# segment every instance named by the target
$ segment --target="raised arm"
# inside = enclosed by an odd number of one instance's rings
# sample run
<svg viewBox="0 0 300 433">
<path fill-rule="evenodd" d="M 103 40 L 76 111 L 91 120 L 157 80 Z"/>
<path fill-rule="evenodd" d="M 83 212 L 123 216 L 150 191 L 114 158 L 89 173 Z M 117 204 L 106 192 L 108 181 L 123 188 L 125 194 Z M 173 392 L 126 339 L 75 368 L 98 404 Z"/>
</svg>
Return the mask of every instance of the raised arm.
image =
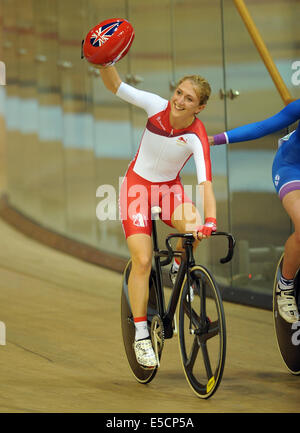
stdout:
<svg viewBox="0 0 300 433">
<path fill-rule="evenodd" d="M 113 93 L 116 94 L 122 81 L 115 66 L 111 66 L 103 67 L 99 66 L 97 67 L 100 71 L 101 77 L 106 88 Z"/>
<path fill-rule="evenodd" d="M 122 81 L 115 66 L 104 67 L 100 66 L 96 66 L 100 71 L 101 77 L 106 88 L 110 91 L 115 94 L 122 99 L 127 102 L 135 105 L 143 109 L 147 112 L 148 116 L 150 116 L 163 109 L 166 107 L 168 101 L 155 94 L 141 90 L 131 86 L 126 83 Z"/>
</svg>

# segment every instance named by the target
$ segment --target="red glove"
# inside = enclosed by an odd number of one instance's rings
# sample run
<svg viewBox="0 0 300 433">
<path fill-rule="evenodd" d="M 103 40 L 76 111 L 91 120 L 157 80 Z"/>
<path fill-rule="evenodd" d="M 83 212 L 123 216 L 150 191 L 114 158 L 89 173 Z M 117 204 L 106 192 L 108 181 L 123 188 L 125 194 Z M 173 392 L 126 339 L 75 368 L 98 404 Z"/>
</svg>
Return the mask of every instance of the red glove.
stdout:
<svg viewBox="0 0 300 433">
<path fill-rule="evenodd" d="M 215 218 L 207 218 L 205 219 L 205 223 L 204 225 L 197 228 L 197 233 L 200 232 L 205 236 L 208 237 L 210 236 L 212 232 L 217 230 L 217 228 L 216 223 L 217 223 Z"/>
</svg>

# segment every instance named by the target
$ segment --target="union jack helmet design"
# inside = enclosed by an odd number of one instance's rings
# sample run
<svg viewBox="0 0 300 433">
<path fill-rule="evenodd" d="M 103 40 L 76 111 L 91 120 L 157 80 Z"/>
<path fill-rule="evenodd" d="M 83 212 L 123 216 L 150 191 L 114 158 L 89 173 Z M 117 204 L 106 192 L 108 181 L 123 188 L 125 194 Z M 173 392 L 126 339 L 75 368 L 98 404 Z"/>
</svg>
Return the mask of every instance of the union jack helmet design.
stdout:
<svg viewBox="0 0 300 433">
<path fill-rule="evenodd" d="M 82 58 L 84 57 L 91 63 L 106 66 L 114 64 L 127 54 L 134 39 L 134 30 L 131 24 L 127 20 L 119 18 L 105 20 L 90 30 L 82 44 Z"/>
<path fill-rule="evenodd" d="M 116 22 L 109 23 L 99 27 L 99 28 L 94 30 L 90 38 L 90 41 L 93 46 L 101 47 L 113 34 L 124 21 L 114 21 Z"/>
</svg>

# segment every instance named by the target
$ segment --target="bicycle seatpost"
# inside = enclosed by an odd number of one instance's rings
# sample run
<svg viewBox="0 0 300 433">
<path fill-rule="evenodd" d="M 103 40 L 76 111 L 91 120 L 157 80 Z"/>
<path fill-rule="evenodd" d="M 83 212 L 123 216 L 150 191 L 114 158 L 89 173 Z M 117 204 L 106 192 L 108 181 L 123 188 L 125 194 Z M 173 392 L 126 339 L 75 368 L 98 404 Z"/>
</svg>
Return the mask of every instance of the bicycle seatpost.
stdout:
<svg viewBox="0 0 300 433">
<path fill-rule="evenodd" d="M 156 227 L 156 221 L 159 220 L 159 216 L 161 212 L 161 208 L 158 206 L 153 206 L 151 209 L 152 228 L 153 243 L 154 247 L 154 251 L 158 251 L 157 230 Z"/>
</svg>

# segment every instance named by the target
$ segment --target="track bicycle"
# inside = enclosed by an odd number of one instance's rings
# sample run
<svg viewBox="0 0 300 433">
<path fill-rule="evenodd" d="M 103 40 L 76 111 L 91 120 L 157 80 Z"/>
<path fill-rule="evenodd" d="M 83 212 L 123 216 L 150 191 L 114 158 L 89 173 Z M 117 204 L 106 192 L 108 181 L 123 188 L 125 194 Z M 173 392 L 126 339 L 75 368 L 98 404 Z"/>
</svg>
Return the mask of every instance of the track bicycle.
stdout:
<svg viewBox="0 0 300 433">
<path fill-rule="evenodd" d="M 137 362 L 133 346 L 135 334 L 135 327 L 129 301 L 128 288 L 128 282 L 131 266 L 131 260 L 129 260 L 123 274 L 121 303 L 121 321 L 123 341 L 127 358 L 131 369 L 138 382 L 146 384 L 153 380 L 159 368 L 165 339 L 172 339 L 177 327 L 177 322 L 175 314 L 178 305 L 178 334 L 182 365 L 187 381 L 198 397 L 205 399 L 212 396 L 217 389 L 221 381 L 225 363 L 226 351 L 226 327 L 224 310 L 220 293 L 213 276 L 204 266 L 195 264 L 193 253 L 193 247 L 194 237 L 192 233 L 183 233 L 171 234 L 166 237 L 166 250 L 159 250 L 157 238 L 156 220 L 159 218 L 160 208 L 154 206 L 152 210 L 153 228 L 152 232 L 154 261 L 149 280 L 149 297 L 147 313 L 147 320 L 153 346 L 158 362 L 158 366 L 152 369 L 146 369 Z M 181 257 L 181 262 L 173 289 L 166 309 L 162 277 L 162 267 L 171 263 L 174 256 Z M 235 243 L 233 235 L 223 232 L 213 232 L 212 237 L 225 236 L 228 240 L 228 252 L 226 257 L 221 259 L 220 263 L 227 263 L 232 259 Z M 175 238 L 183 238 L 184 253 L 172 250 L 171 241 Z"/>
<path fill-rule="evenodd" d="M 276 289 L 279 279 L 281 278 L 282 266 L 284 256 L 284 252 L 279 260 L 275 274 L 273 290 L 273 319 L 277 344 L 283 361 L 287 369 L 294 375 L 300 375 L 300 321 L 292 324 L 285 321 L 280 315 L 278 311 L 278 307 L 276 297 Z M 300 272 L 298 271 L 295 278 L 295 290 L 297 306 L 300 312 Z"/>
</svg>

